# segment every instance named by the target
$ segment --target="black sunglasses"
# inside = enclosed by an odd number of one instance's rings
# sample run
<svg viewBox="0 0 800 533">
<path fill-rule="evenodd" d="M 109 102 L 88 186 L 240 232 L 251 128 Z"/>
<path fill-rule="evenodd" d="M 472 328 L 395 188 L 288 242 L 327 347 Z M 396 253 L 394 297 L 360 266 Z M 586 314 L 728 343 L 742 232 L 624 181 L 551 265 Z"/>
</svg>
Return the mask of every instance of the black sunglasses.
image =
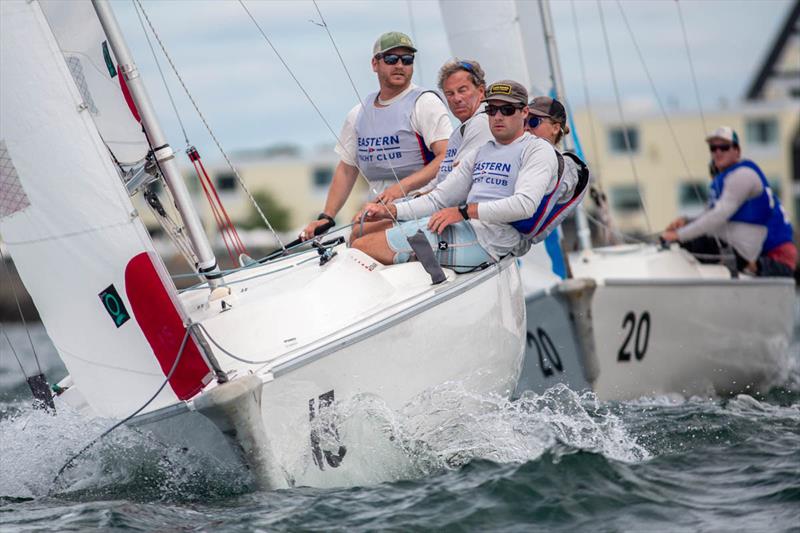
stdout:
<svg viewBox="0 0 800 533">
<path fill-rule="evenodd" d="M 709 149 L 711 153 L 713 153 L 717 151 L 726 152 L 731 149 L 732 145 L 728 144 L 724 144 L 726 145 L 709 145 Z"/>
<path fill-rule="evenodd" d="M 387 65 L 394 65 L 400 60 L 404 66 L 413 65 L 415 57 L 413 54 L 406 54 L 402 55 L 394 54 L 379 54 L 375 57 L 378 59 L 382 59 Z"/>
<path fill-rule="evenodd" d="M 518 110 L 523 108 L 524 106 L 509 104 L 498 106 L 487 104 L 485 111 L 489 116 L 495 116 L 498 111 L 504 116 L 511 116 Z"/>
<path fill-rule="evenodd" d="M 546 117 L 533 116 L 528 119 L 528 124 L 530 128 L 535 128 L 545 121 L 550 119 Z"/>
</svg>

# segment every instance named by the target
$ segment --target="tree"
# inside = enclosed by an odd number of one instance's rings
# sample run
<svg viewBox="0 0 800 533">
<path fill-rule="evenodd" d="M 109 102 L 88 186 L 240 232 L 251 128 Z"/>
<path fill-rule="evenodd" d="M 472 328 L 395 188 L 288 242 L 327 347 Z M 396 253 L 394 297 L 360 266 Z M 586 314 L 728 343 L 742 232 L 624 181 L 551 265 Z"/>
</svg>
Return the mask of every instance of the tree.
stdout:
<svg viewBox="0 0 800 533">
<path fill-rule="evenodd" d="M 290 210 L 282 205 L 267 191 L 258 191 L 253 194 L 254 199 L 275 230 L 276 231 L 286 231 L 290 229 L 290 221 L 291 215 Z M 254 206 L 251 206 L 249 214 L 239 225 L 243 229 L 265 228 L 266 226 Z"/>
</svg>

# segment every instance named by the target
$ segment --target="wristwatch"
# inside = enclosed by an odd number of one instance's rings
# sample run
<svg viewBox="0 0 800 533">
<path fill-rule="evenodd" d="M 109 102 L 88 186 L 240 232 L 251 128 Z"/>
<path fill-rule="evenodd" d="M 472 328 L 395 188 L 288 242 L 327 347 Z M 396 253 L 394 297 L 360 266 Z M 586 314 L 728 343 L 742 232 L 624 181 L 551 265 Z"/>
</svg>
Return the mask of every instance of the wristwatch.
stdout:
<svg viewBox="0 0 800 533">
<path fill-rule="evenodd" d="M 465 203 L 458 206 L 458 209 L 465 221 L 470 219 L 468 212 L 468 205 Z"/>
<path fill-rule="evenodd" d="M 330 223 L 335 225 L 335 221 L 334 218 L 324 212 L 319 214 L 317 220 L 322 220 L 324 219 L 329 221 Z"/>
</svg>

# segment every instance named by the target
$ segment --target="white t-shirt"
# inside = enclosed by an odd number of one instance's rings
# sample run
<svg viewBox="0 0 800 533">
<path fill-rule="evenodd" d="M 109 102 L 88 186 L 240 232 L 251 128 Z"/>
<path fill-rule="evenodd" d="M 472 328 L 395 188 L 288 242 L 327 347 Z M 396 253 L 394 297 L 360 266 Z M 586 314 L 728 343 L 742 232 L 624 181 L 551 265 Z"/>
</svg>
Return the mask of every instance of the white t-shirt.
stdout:
<svg viewBox="0 0 800 533">
<path fill-rule="evenodd" d="M 421 95 L 417 100 L 410 118 L 412 129 L 421 135 L 429 151 L 433 143 L 443 140 L 448 140 L 453 130 L 447 108 L 442 100 L 434 94 L 429 92 Z M 359 102 L 348 114 L 342 127 L 335 150 L 343 162 L 351 166 L 356 166 L 357 140 L 355 125 L 361 106 Z M 380 103 L 387 106 L 403 98 L 409 92 L 417 86 L 410 84 L 408 88 L 396 96 Z"/>
</svg>

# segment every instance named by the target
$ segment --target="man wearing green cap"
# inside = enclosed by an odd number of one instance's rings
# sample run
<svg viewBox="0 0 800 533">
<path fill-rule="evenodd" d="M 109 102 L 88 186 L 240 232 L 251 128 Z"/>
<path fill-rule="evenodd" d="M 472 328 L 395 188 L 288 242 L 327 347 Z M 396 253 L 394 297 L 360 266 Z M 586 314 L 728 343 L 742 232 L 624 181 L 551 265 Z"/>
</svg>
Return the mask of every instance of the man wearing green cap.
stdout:
<svg viewBox="0 0 800 533">
<path fill-rule="evenodd" d="M 396 219 L 401 223 L 384 232 L 370 234 L 355 240 L 352 245 L 385 264 L 399 263 L 411 260 L 414 253 L 406 239 L 421 230 L 434 250 L 439 263 L 460 272 L 468 271 L 496 261 L 508 254 L 523 255 L 531 247 L 531 237 L 552 210 L 554 194 L 558 188 L 558 162 L 556 152 L 548 142 L 523 131 L 528 114 L 526 89 L 517 82 L 505 80 L 490 85 L 486 93 L 486 110 L 493 139 L 462 159 L 460 164 L 430 193 L 412 200 L 384 205 L 373 203 L 364 208 L 367 217 L 373 220 Z"/>
<path fill-rule="evenodd" d="M 426 184 L 434 178 L 444 157 L 452 128 L 446 106 L 436 94 L 411 83 L 416 49 L 408 36 L 399 32 L 389 32 L 380 36 L 373 46 L 372 68 L 378 78 L 380 90 L 368 96 L 350 111 L 342 128 L 336 148 L 340 161 L 335 170 L 324 208 L 316 221 L 310 223 L 300 235 L 303 240 L 312 238 L 317 228 L 333 220 L 347 199 L 360 172 L 370 181 L 371 191 L 377 193 L 379 201 L 388 202 L 402 197 Z"/>
</svg>

